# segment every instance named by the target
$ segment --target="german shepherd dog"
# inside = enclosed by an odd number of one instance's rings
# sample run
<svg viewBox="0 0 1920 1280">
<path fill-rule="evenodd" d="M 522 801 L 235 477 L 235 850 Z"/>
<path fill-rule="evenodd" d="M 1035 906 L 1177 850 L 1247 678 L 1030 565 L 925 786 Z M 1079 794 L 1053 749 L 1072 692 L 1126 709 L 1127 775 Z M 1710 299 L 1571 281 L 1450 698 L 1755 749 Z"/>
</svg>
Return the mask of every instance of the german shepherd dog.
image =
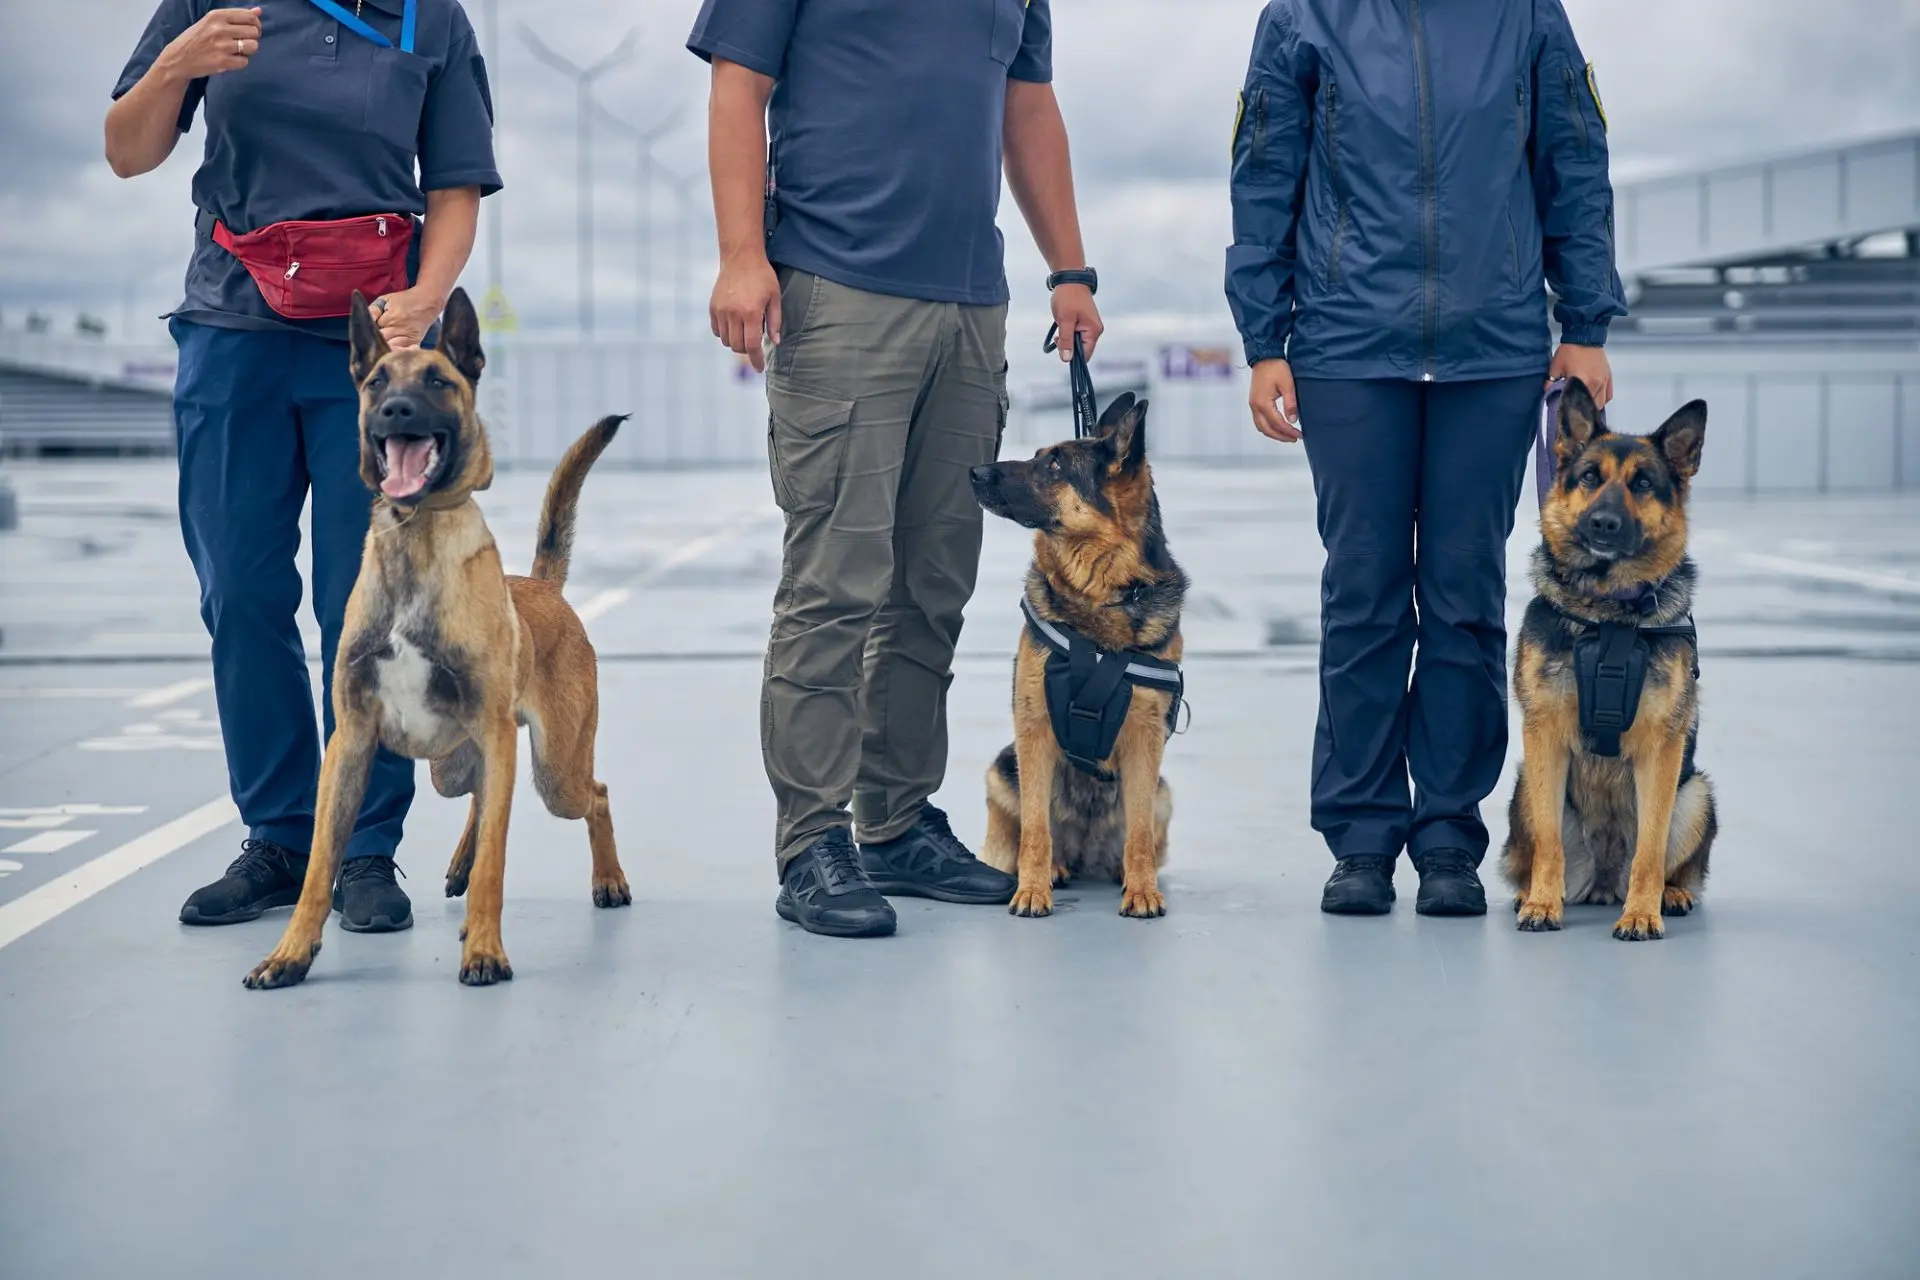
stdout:
<svg viewBox="0 0 1920 1280">
<path fill-rule="evenodd" d="M 477 317 L 465 291 L 455 289 L 442 320 L 439 348 L 390 351 L 358 293 L 350 315 L 351 371 L 360 392 L 361 477 L 377 494 L 360 572 L 349 601 L 332 690 L 337 728 L 323 756 L 312 850 L 301 896 L 278 948 L 244 979 L 253 990 L 293 985 L 304 979 L 319 949 L 342 845 L 357 815 L 374 751 L 381 745 L 412 759 L 429 759 L 434 787 L 443 797 L 473 796 L 463 835 L 446 873 L 447 896 L 469 893 L 459 978 L 466 985 L 487 985 L 513 977 L 500 937 L 505 846 L 515 775 L 518 725 L 531 728 L 534 784 L 552 814 L 586 821 L 592 853 L 592 896 L 597 907 L 629 906 L 631 890 L 617 857 L 606 788 L 594 775 L 598 663 L 582 623 L 563 598 L 578 501 L 586 473 L 615 435 L 622 418 L 605 418 L 571 447 L 552 476 L 543 507 L 531 577 L 508 577 L 473 494 L 491 483 L 493 467 L 487 435 L 476 413 L 474 389 L 485 365 Z"/>
<path fill-rule="evenodd" d="M 1093 436 L 1042 449 L 1030 460 L 975 467 L 971 475 L 976 498 L 986 510 L 1036 530 L 1033 559 L 1025 581 L 1026 598 L 1038 618 L 1079 631 L 1105 651 L 1138 650 L 1177 663 L 1183 650 L 1180 622 L 1188 579 L 1169 554 L 1146 454 L 1147 402 L 1126 393 L 1109 406 Z M 1166 858 L 1173 795 L 1159 768 L 1176 709 L 1172 693 L 1136 687 L 1111 754 L 1095 777 L 1069 763 L 1056 740 L 1045 697 L 1045 670 L 1050 651 L 1024 627 L 1017 650 L 1013 683 L 1014 742 L 1000 753 L 987 772 L 988 825 L 982 860 L 1019 878 L 1009 912 L 1026 917 L 1047 916 L 1053 910 L 1053 889 L 1076 875 L 1107 876 L 1123 885 L 1120 915 L 1139 918 L 1163 917 L 1166 905 L 1156 877 Z"/>
<path fill-rule="evenodd" d="M 1520 633 L 1513 686 L 1524 716 L 1524 757 L 1512 799 L 1504 871 L 1516 894 L 1517 927 L 1526 931 L 1558 930 L 1566 903 L 1625 904 L 1612 934 L 1633 941 L 1664 937 L 1663 915 L 1687 915 L 1702 891 L 1718 823 L 1711 784 L 1694 766 L 1699 716 L 1695 644 L 1689 635 L 1647 635 L 1644 686 L 1638 709 L 1613 758 L 1596 754 L 1581 725 L 1575 663 L 1575 640 L 1604 623 L 1664 629 L 1688 621 L 1697 571 L 1687 554 L 1687 498 L 1702 455 L 1708 406 L 1700 400 L 1685 405 L 1648 438 L 1608 432 L 1585 385 L 1571 379 L 1562 397 L 1554 454 L 1556 476 L 1541 512 L 1542 542 L 1533 555 L 1535 591 Z"/>
</svg>

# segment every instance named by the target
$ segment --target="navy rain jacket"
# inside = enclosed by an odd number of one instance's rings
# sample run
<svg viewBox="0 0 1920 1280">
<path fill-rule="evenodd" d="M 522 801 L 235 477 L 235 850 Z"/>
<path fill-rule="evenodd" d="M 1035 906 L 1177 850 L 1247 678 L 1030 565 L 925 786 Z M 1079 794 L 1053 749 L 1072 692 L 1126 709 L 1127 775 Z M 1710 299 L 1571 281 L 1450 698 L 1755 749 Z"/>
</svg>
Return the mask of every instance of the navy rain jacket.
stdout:
<svg viewBox="0 0 1920 1280">
<path fill-rule="evenodd" d="M 1472 3 L 1455 0 L 1273 0 L 1262 14 L 1235 130 L 1232 171 L 1234 242 L 1227 255 L 1226 289 L 1250 364 L 1285 356 L 1299 377 L 1455 380 L 1545 373 L 1550 355 L 1544 277 L 1557 297 L 1554 312 L 1564 342 L 1604 346 L 1609 320 L 1627 312 L 1614 262 L 1612 203 L 1604 110 L 1560 0 Z"/>
</svg>

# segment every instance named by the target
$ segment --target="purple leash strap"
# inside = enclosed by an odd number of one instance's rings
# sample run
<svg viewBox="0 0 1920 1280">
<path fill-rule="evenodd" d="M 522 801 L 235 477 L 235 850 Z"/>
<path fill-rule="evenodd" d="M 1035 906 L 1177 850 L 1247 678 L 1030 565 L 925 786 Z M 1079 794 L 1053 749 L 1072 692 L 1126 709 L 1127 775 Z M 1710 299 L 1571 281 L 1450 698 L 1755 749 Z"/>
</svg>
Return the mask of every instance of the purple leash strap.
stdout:
<svg viewBox="0 0 1920 1280">
<path fill-rule="evenodd" d="M 1561 400 L 1567 381 L 1563 378 L 1549 382 L 1543 401 L 1534 446 L 1534 468 L 1539 506 L 1543 508 L 1553 484 L 1555 473 L 1554 443 L 1557 434 Z M 1600 410 L 1597 417 L 1598 425 L 1604 430 L 1606 426 L 1605 410 Z"/>
</svg>

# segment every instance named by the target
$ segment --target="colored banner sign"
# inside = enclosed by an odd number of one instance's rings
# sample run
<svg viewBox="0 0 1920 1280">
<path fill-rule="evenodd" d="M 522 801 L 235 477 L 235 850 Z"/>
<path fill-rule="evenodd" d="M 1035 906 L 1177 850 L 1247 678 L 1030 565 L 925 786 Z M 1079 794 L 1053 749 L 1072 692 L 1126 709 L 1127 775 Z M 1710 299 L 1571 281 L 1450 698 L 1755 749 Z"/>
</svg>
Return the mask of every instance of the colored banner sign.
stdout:
<svg viewBox="0 0 1920 1280">
<path fill-rule="evenodd" d="M 1196 347 L 1180 345 L 1169 345 L 1161 349 L 1161 370 L 1163 378 L 1170 381 L 1198 381 L 1229 380 L 1234 376 L 1235 362 L 1233 350 L 1226 347 Z"/>
</svg>

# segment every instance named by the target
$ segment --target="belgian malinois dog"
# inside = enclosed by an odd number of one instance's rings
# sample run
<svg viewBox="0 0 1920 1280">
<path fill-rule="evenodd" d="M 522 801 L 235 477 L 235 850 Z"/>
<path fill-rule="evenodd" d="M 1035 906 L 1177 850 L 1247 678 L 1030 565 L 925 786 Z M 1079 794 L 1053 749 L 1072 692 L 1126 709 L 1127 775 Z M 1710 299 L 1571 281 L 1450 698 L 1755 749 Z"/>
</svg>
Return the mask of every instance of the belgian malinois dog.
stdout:
<svg viewBox="0 0 1920 1280">
<path fill-rule="evenodd" d="M 1181 616 L 1188 579 L 1169 553 L 1146 453 L 1147 402 L 1126 393 L 1107 408 L 1094 435 L 1042 449 L 1031 460 L 976 467 L 971 474 L 976 498 L 986 510 L 1037 531 L 1024 591 L 1029 619 L 1018 644 L 1013 683 L 1014 740 L 987 770 L 988 825 L 982 860 L 1019 878 L 1009 912 L 1029 918 L 1051 914 L 1054 888 L 1079 875 L 1109 877 L 1123 885 L 1120 915 L 1157 918 L 1167 910 L 1156 877 L 1166 858 L 1173 795 L 1159 768 L 1177 713 L 1178 689 L 1134 686 L 1110 753 L 1092 772 L 1070 763 L 1057 737 L 1047 699 L 1047 666 L 1055 651 L 1036 627 L 1068 628 L 1110 655 L 1146 655 L 1173 667 L 1182 656 Z"/>
<path fill-rule="evenodd" d="M 302 894 L 278 948 L 244 979 L 254 990 L 292 985 L 304 979 L 319 949 L 341 850 L 358 812 L 374 751 L 381 745 L 411 759 L 429 759 L 434 787 L 443 797 L 473 796 L 466 826 L 446 875 L 447 896 L 469 895 L 459 981 L 482 986 L 513 978 L 500 936 L 506 834 L 514 786 L 518 725 L 531 728 L 534 784 L 551 813 L 587 823 L 592 855 L 592 896 L 597 907 L 629 906 L 630 887 L 617 857 L 606 788 L 593 774 L 598 707 L 596 654 L 579 619 L 563 598 L 580 490 L 588 470 L 614 437 L 622 418 L 605 418 L 571 447 L 553 474 L 544 502 L 531 577 L 508 577 L 473 494 L 491 483 L 493 466 L 487 436 L 476 412 L 474 390 L 485 364 L 474 307 L 458 288 L 448 301 L 437 349 L 388 350 L 362 297 L 354 295 L 350 320 L 351 372 L 360 390 L 361 475 L 376 497 L 359 577 L 348 604 L 332 689 L 336 729 L 325 751 L 318 791 L 315 834 Z"/>
<path fill-rule="evenodd" d="M 1571 379 L 1562 397 L 1554 454 L 1554 479 L 1541 511 L 1542 542 L 1532 557 L 1535 589 L 1519 637 L 1513 687 L 1524 714 L 1524 755 L 1511 804 L 1504 870 L 1515 891 L 1518 927 L 1527 931 L 1558 930 L 1566 903 L 1625 904 L 1613 936 L 1634 941 L 1664 937 L 1663 915 L 1686 916 L 1702 891 L 1718 823 L 1711 783 L 1694 765 L 1699 721 L 1697 653 L 1689 615 L 1697 570 L 1687 554 L 1689 486 L 1701 462 L 1708 406 L 1697 400 L 1682 407 L 1649 437 L 1612 434 L 1602 424 L 1585 385 Z M 1583 724 L 1582 693 L 1597 705 L 1605 697 L 1627 706 L 1627 726 Z M 1599 666 L 1609 627 L 1615 642 L 1612 670 Z M 1636 708 L 1632 700 L 1630 664 L 1637 664 L 1642 683 Z"/>
</svg>

